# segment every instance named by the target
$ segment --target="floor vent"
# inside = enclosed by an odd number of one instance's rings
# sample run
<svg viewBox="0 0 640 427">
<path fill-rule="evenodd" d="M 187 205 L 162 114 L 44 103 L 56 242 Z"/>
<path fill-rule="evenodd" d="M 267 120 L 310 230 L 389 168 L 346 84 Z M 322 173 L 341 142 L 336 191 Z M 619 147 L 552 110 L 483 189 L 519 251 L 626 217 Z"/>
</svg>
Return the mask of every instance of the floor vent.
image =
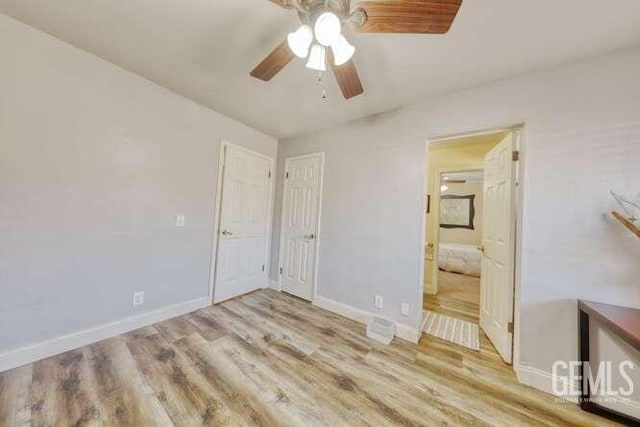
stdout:
<svg viewBox="0 0 640 427">
<path fill-rule="evenodd" d="M 396 325 L 392 322 L 382 318 L 373 316 L 372 318 L 367 326 L 367 337 L 368 337 L 377 341 L 384 344 L 388 344 L 392 341 L 395 334 Z"/>
</svg>

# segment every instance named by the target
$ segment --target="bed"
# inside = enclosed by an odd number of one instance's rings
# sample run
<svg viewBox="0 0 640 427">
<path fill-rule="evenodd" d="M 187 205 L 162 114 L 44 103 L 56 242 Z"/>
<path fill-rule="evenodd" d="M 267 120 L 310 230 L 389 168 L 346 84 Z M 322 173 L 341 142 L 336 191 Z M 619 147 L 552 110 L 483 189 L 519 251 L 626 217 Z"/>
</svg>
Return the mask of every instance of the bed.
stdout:
<svg viewBox="0 0 640 427">
<path fill-rule="evenodd" d="M 439 243 L 438 265 L 439 269 L 471 276 L 480 277 L 482 253 L 476 246 L 472 245 L 449 243 Z"/>
</svg>

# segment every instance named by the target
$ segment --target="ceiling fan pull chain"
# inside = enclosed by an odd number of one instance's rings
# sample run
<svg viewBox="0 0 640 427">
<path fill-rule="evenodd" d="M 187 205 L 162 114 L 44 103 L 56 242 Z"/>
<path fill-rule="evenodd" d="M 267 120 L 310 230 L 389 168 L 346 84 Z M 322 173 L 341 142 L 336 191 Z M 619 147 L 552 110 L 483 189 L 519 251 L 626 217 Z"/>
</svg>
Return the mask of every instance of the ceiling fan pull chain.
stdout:
<svg viewBox="0 0 640 427">
<path fill-rule="evenodd" d="M 324 78 L 324 72 L 320 71 L 318 74 L 317 80 L 322 86 L 322 99 L 328 99 L 328 92 L 326 86 L 326 84 Z"/>
</svg>

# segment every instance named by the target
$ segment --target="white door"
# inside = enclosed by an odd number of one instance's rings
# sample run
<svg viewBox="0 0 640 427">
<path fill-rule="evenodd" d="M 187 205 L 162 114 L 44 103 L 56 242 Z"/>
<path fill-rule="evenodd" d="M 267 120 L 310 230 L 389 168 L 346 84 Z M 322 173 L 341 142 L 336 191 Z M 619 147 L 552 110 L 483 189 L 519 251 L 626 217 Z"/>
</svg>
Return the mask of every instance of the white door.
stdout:
<svg viewBox="0 0 640 427">
<path fill-rule="evenodd" d="M 282 232 L 280 255 L 280 286 L 282 290 L 307 300 L 312 300 L 315 283 L 318 224 L 321 194 L 321 185 L 323 162 L 323 157 L 322 153 L 306 156 L 287 158 L 285 164 L 285 176 L 283 196 L 283 209 Z"/>
<path fill-rule="evenodd" d="M 514 144 L 514 135 L 509 135 L 485 156 L 485 167 L 483 213 L 483 254 L 481 276 L 480 325 L 506 363 L 512 363 L 512 350 L 513 334 L 509 325 L 513 320 L 515 229 L 515 186 L 514 182 L 515 170 L 513 158 Z"/>
<path fill-rule="evenodd" d="M 218 231 L 218 245 L 214 297 L 214 304 L 263 287 L 268 283 L 266 270 L 269 221 L 269 212 L 270 174 L 271 160 L 260 155 L 233 145 L 225 145 L 221 199 L 220 215 Z"/>
</svg>

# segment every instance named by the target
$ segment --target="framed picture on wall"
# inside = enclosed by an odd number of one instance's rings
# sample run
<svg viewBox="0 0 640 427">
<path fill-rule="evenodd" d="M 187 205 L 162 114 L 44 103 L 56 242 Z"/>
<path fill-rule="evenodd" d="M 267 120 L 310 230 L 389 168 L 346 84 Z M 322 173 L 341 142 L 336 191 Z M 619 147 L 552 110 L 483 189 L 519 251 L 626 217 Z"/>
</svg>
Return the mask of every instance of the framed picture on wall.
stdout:
<svg viewBox="0 0 640 427">
<path fill-rule="evenodd" d="M 475 195 L 466 195 L 462 196 L 456 195 L 442 195 L 440 202 L 440 227 L 449 229 L 458 228 L 474 230 L 475 206 Z"/>
</svg>

